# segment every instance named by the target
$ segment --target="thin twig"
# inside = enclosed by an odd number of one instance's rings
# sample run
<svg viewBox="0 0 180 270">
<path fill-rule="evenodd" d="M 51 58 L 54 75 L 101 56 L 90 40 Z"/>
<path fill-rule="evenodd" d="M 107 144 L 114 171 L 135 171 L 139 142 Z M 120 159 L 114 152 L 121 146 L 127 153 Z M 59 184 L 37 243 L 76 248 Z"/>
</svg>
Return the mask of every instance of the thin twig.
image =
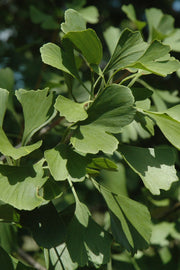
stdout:
<svg viewBox="0 0 180 270">
<path fill-rule="evenodd" d="M 17 255 L 28 264 L 38 270 L 47 270 L 47 269 L 36 261 L 35 261 L 33 257 L 32 257 L 21 249 L 20 247 L 17 251 Z"/>
</svg>

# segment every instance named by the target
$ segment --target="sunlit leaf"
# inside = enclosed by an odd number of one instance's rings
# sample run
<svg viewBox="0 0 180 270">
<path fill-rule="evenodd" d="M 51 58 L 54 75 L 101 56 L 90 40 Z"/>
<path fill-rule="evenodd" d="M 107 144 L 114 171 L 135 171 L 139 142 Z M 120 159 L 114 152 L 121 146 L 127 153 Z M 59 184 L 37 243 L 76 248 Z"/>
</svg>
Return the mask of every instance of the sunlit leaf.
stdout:
<svg viewBox="0 0 180 270">
<path fill-rule="evenodd" d="M 41 56 L 42 60 L 44 63 L 56 68 L 69 74 L 73 76 L 74 77 L 79 78 L 76 66 L 72 49 L 70 46 L 66 46 L 66 50 L 61 48 L 55 44 L 51 43 L 47 43 L 40 48 Z"/>
<path fill-rule="evenodd" d="M 53 109 L 52 105 L 53 101 L 53 97 L 52 93 L 48 93 L 48 88 L 46 88 L 42 90 L 32 90 L 28 91 L 23 89 L 20 89 L 16 91 L 16 95 L 18 99 L 22 106 L 23 110 L 25 126 L 23 136 L 23 142 L 27 142 L 32 135 L 42 127 L 48 123 L 49 122 L 53 115 Z"/>
<path fill-rule="evenodd" d="M 149 111 L 146 113 L 156 121 L 156 123 L 164 135 L 170 142 L 173 145 L 178 149 L 180 150 L 180 121 L 178 121 L 165 113 L 161 113 L 151 112 Z M 177 116 L 179 120 L 179 118 L 177 115 L 176 118 Z M 170 113 L 171 115 L 171 112 Z"/>
<path fill-rule="evenodd" d="M 71 180 L 78 181 L 82 181 L 85 177 L 86 171 L 86 167 L 89 162 L 89 159 L 79 154 L 74 151 L 68 146 L 64 144 L 61 144 L 55 148 L 45 151 L 45 159 L 47 160 L 48 164 L 50 170 L 52 175 L 56 181 L 61 181 L 66 180 L 69 176 Z"/>
<path fill-rule="evenodd" d="M 121 146 L 120 151 L 129 165 L 141 178 L 145 185 L 152 193 L 156 195 L 160 194 L 160 189 L 168 190 L 173 182 L 178 181 L 178 176 L 177 178 L 175 167 L 174 168 L 175 159 L 173 151 L 169 148 L 165 147 L 161 148 L 162 147 L 156 148 L 145 148 L 130 146 Z"/>
<path fill-rule="evenodd" d="M 84 120 L 88 117 L 87 113 L 84 108 L 84 103 L 80 103 L 82 104 L 73 101 L 63 96 L 59 95 L 57 99 L 56 98 L 55 108 L 60 112 L 61 116 L 65 116 L 66 120 L 70 122 L 75 122 Z"/>
<path fill-rule="evenodd" d="M 83 8 L 77 11 L 81 14 L 85 21 L 87 21 L 89 23 L 94 24 L 98 23 L 99 15 L 98 9 L 94 6 L 90 6 Z"/>
<path fill-rule="evenodd" d="M 82 15 L 80 13 L 73 9 L 69 9 L 65 11 L 65 22 L 61 24 L 61 28 L 64 33 L 67 33 L 73 31 L 81 31 L 86 29 L 86 22 Z"/>
<path fill-rule="evenodd" d="M 95 100 L 92 104 L 87 111 L 88 115 L 88 118 L 79 124 L 71 138 L 71 141 L 74 147 L 79 151 L 85 153 L 96 153 L 101 150 L 106 153 L 112 154 L 117 148 L 118 143 L 117 139 L 108 133 L 117 133 L 121 132 L 122 127 L 127 125 L 132 122 L 135 112 L 133 105 L 134 100 L 132 95 L 130 89 L 126 87 L 113 84 L 105 89 Z"/>
</svg>

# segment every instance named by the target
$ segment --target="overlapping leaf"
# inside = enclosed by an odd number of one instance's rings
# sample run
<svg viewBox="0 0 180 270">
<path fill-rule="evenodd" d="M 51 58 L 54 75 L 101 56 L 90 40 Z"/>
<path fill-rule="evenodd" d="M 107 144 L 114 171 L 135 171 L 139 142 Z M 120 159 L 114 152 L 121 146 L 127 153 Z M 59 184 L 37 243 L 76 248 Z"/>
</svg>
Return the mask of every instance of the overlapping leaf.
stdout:
<svg viewBox="0 0 180 270">
<path fill-rule="evenodd" d="M 160 189 L 168 190 L 173 182 L 178 181 L 178 179 L 174 165 L 175 161 L 174 153 L 171 149 L 167 147 L 161 148 L 145 148 L 130 146 L 121 146 L 120 151 L 129 165 L 141 178 L 147 188 L 155 195 L 160 195 Z"/>
<path fill-rule="evenodd" d="M 31 145 L 23 146 L 22 146 L 18 148 L 13 147 L 6 135 L 2 128 L 0 126 L 0 153 L 4 154 L 3 155 L 12 157 L 15 161 L 16 160 L 31 153 L 33 151 L 37 149 L 41 146 L 42 142 L 43 141 L 39 141 Z"/>
<path fill-rule="evenodd" d="M 77 103 L 63 96 L 59 95 L 57 99 L 56 100 L 55 106 L 56 110 L 58 110 L 61 114 L 61 116 L 65 116 L 66 120 L 70 122 L 75 122 L 84 120 L 88 117 L 87 113 L 84 108 L 84 103 Z"/>
<path fill-rule="evenodd" d="M 118 43 L 112 56 L 110 60 L 105 69 L 105 71 L 110 71 L 108 70 L 115 69 L 119 70 L 121 69 L 130 67 L 131 68 L 135 68 L 144 70 L 148 72 L 156 74 L 161 76 L 165 76 L 179 69 L 180 65 L 179 61 L 169 55 L 170 47 L 159 42 L 160 41 L 155 41 L 149 45 L 143 41 L 142 37 L 140 32 L 133 32 L 129 29 L 125 29 L 121 34 Z"/>
<path fill-rule="evenodd" d="M 68 228 L 67 240 L 66 241 L 68 251 L 73 262 L 77 262 L 79 266 L 84 266 L 87 264 L 88 260 L 97 266 L 105 264 L 109 261 L 110 255 L 111 236 L 105 231 L 97 224 L 93 220 L 90 215 L 88 208 L 83 204 L 76 200 L 77 207 L 76 205 L 75 215 L 72 220 Z"/>
<path fill-rule="evenodd" d="M 156 121 L 156 123 L 164 135 L 170 142 L 173 145 L 178 149 L 180 150 L 180 130 L 179 111 L 179 107 L 178 105 L 175 109 L 171 108 L 168 113 L 168 110 L 164 112 L 160 113 L 161 112 L 153 112 L 147 111 L 146 113 Z"/>
<path fill-rule="evenodd" d="M 170 57 L 169 53 L 170 49 L 170 47 L 166 45 L 164 45 L 158 41 L 155 40 L 153 43 L 151 43 L 144 53 L 136 62 L 131 65 L 131 67 L 145 70 L 151 73 L 153 73 L 161 76 L 165 76 L 172 73 L 180 68 L 180 62 L 173 57 Z"/>
<path fill-rule="evenodd" d="M 138 60 L 143 54 L 146 48 L 147 48 L 147 44 L 144 42 L 140 33 L 141 32 L 133 32 L 129 29 L 125 29 L 121 34 L 120 37 L 113 54 L 109 62 L 106 67 L 105 71 L 108 71 L 112 69 L 122 69 L 132 64 Z"/>
<path fill-rule="evenodd" d="M 34 239 L 38 245 L 44 248 L 50 249 L 58 246 L 64 242 L 66 233 L 66 224 L 65 224 L 63 219 L 57 212 L 54 205 L 51 203 L 44 205 L 37 208 L 33 211 L 29 212 L 24 212 L 21 216 L 21 225 L 27 227 L 28 227 L 32 234 Z"/>
<path fill-rule="evenodd" d="M 32 167 L 20 167 L 4 165 L 0 165 L 0 200 L 1 200 L 19 209 L 31 210 L 38 206 L 43 202 L 43 198 L 39 196 L 38 191 L 47 180 L 47 177 L 44 176 L 44 172 L 42 166 L 43 161 L 40 161 Z"/>
<path fill-rule="evenodd" d="M 52 270 L 62 270 L 66 269 L 70 270 L 74 270 L 78 268 L 78 264 L 75 262 L 73 262 L 71 258 L 65 243 L 62 244 L 54 248 L 48 249 L 50 250 L 44 249 L 44 253 L 47 269 Z"/>
<path fill-rule="evenodd" d="M 105 89 L 95 100 L 88 110 L 88 117 L 85 121 L 80 122 L 71 138 L 71 141 L 74 147 L 79 151 L 85 153 L 96 153 L 101 150 L 103 152 L 112 154 L 117 148 L 118 143 L 117 139 L 108 133 L 117 133 L 121 132 L 121 128 L 131 123 L 134 117 L 135 111 L 133 105 L 134 99 L 129 88 L 113 84 Z"/>
<path fill-rule="evenodd" d="M 74 181 L 82 181 L 85 177 L 86 171 L 86 167 L 89 162 L 89 159 L 79 154 L 74 151 L 68 146 L 64 144 L 61 144 L 55 148 L 45 151 L 45 159 L 47 160 L 48 164 L 50 170 L 52 175 L 56 181 L 61 181 L 65 180 L 69 178 Z"/>
<path fill-rule="evenodd" d="M 52 93 L 48 94 L 48 88 L 46 88 L 42 90 L 32 90 L 28 91 L 23 89 L 16 91 L 16 95 L 18 99 L 22 106 L 23 110 L 25 126 L 23 136 L 23 142 L 27 142 L 31 136 L 43 126 L 49 122 L 54 115 L 53 114 L 53 97 Z"/>
<path fill-rule="evenodd" d="M 96 33 L 93 29 L 88 29 L 86 30 L 79 31 L 73 32 L 68 32 L 63 38 L 62 43 L 63 45 L 66 39 L 67 39 L 72 42 L 72 43 L 75 47 L 77 49 L 81 52 L 88 62 L 90 64 L 100 65 L 99 64 L 102 58 L 102 45 Z"/>
<path fill-rule="evenodd" d="M 151 234 L 151 229 L 150 214 L 147 208 L 143 205 L 135 201 L 128 198 L 128 197 L 113 193 L 108 190 L 102 186 L 94 182 L 96 187 L 100 192 L 103 196 L 107 204 L 110 211 L 111 219 L 111 227 L 113 235 L 116 241 L 121 244 L 129 251 L 133 254 L 139 249 L 147 249 Z"/>
<path fill-rule="evenodd" d="M 150 8 L 152 9 L 146 9 L 146 15 L 148 23 L 149 29 L 149 41 L 156 40 L 154 39 L 160 40 L 164 39 L 167 36 L 172 33 L 172 32 L 174 28 L 174 19 L 172 16 L 164 14 L 163 13 L 161 10 L 154 8 Z"/>
<path fill-rule="evenodd" d="M 51 43 L 47 43 L 40 48 L 41 56 L 42 60 L 44 63 L 56 68 L 73 76 L 74 77 L 79 78 L 79 77 L 77 69 L 74 58 L 73 48 L 69 44 L 66 46 L 66 50 L 61 48 L 55 44 Z"/>
</svg>

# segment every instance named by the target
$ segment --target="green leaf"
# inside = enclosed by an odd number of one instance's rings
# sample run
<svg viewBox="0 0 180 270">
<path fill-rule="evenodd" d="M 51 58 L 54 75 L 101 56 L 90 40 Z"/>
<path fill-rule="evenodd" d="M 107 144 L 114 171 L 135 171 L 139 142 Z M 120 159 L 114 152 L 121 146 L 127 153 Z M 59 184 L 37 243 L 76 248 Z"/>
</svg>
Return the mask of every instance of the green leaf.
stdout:
<svg viewBox="0 0 180 270">
<path fill-rule="evenodd" d="M 24 124 L 25 126 L 23 136 L 23 142 L 26 143 L 30 138 L 36 132 L 45 125 L 55 116 L 53 113 L 53 95 L 52 93 L 48 94 L 48 88 L 46 88 L 42 90 L 31 90 L 29 91 L 22 89 L 17 90 L 16 93 L 17 98 L 21 104 L 23 109 L 24 119 Z"/>
<path fill-rule="evenodd" d="M 8 100 L 9 92 L 5 89 L 0 88 L 0 127 L 2 127 L 3 123 L 4 117 L 6 110 L 8 102 Z"/>
<path fill-rule="evenodd" d="M 86 173 L 86 167 L 89 162 L 89 159 L 85 157 L 74 151 L 69 146 L 64 144 L 61 144 L 55 148 L 45 151 L 45 159 L 47 160 L 50 171 L 52 175 L 56 181 L 61 181 L 65 180 L 69 178 L 73 181 L 80 181 L 84 180 Z"/>
<path fill-rule="evenodd" d="M 34 268 L 28 266 L 20 262 L 18 262 L 16 269 L 17 270 L 34 270 Z"/>
<path fill-rule="evenodd" d="M 0 245 L 6 252 L 11 253 L 16 251 L 18 247 L 17 238 L 17 227 L 14 225 L 6 223 L 2 223 L 1 221 L 0 226 Z"/>
<path fill-rule="evenodd" d="M 86 29 L 86 22 L 81 14 L 75 10 L 71 9 L 69 9 L 65 11 L 65 22 L 61 24 L 61 29 L 65 34 L 69 32 L 76 31 L 81 31 Z"/>
<path fill-rule="evenodd" d="M 101 42 L 97 36 L 94 30 L 90 29 L 87 29 L 87 30 L 73 32 L 69 32 L 63 36 L 62 45 L 66 39 L 70 40 L 72 42 L 76 49 L 77 49 L 81 52 L 88 62 L 90 64 L 100 65 L 99 64 L 102 58 L 102 46 Z"/>
<path fill-rule="evenodd" d="M 18 209 L 31 210 L 43 203 L 43 198 L 39 196 L 38 191 L 46 181 L 47 177 L 44 176 L 44 172 L 42 166 L 43 161 L 41 160 L 32 167 L 29 166 L 25 167 L 20 167 L 4 165 L 0 165 L 0 200 L 13 206 Z"/>
<path fill-rule="evenodd" d="M 74 77 L 79 78 L 76 66 L 72 49 L 70 46 L 65 46 L 65 49 L 60 48 L 60 47 L 55 44 L 51 43 L 47 43 L 40 48 L 41 56 L 42 60 L 44 63 L 56 68 L 69 74 L 73 76 Z"/>
<path fill-rule="evenodd" d="M 114 51 L 116 46 L 119 39 L 120 33 L 120 29 L 112 26 L 109 27 L 105 30 L 103 34 L 107 44 L 109 51 L 110 51 L 110 55 L 112 55 Z"/>
<path fill-rule="evenodd" d="M 110 153 L 111 154 L 117 149 L 118 143 L 117 139 L 108 133 L 117 133 L 121 132 L 122 127 L 127 125 L 132 122 L 135 112 L 133 105 L 134 100 L 132 95 L 130 89 L 126 87 L 113 84 L 105 89 L 95 100 L 92 104 L 87 111 L 88 115 L 88 118 L 80 123 L 77 127 L 74 133 L 71 138 L 72 145 L 80 152 L 85 153 L 92 153 L 94 154 L 101 150 L 106 153 Z"/>
<path fill-rule="evenodd" d="M 78 264 L 72 261 L 65 243 L 62 244 L 54 248 L 48 249 L 50 250 L 44 249 L 45 260 L 46 262 L 47 269 L 52 270 L 63 270 L 65 269 L 70 270 L 74 270 L 78 268 Z"/>
<path fill-rule="evenodd" d="M 10 270 L 14 270 L 13 264 L 11 259 L 9 255 L 8 256 L 8 252 L 7 254 L 4 249 L 0 247 L 0 262 L 1 268 L 7 270 L 5 269 Z"/>
<path fill-rule="evenodd" d="M 171 48 L 171 50 L 178 52 L 180 52 L 180 28 L 175 29 L 169 36 L 164 39 L 163 44 L 169 45 Z"/>
<path fill-rule="evenodd" d="M 146 48 L 147 48 L 147 44 L 144 42 L 140 33 L 141 32 L 134 32 L 128 29 L 125 29 L 121 34 L 119 38 L 119 40 L 112 56 L 110 60 L 105 69 L 106 72 L 113 69 L 122 69 L 129 66 L 133 63 L 137 61 L 143 54 Z"/>
<path fill-rule="evenodd" d="M 158 75 L 162 76 L 166 76 L 179 69 L 180 67 L 180 62 L 173 57 L 170 57 L 169 50 L 170 52 L 170 47 L 166 45 L 164 45 L 158 41 L 155 40 L 153 43 L 151 43 L 143 55 L 134 63 L 130 65 L 131 67 L 140 69 L 145 70 Z"/>
<path fill-rule="evenodd" d="M 57 213 L 56 209 L 52 203 L 51 203 L 44 205 L 30 212 L 26 212 L 22 213 L 21 218 L 21 225 L 25 226 L 29 228 L 33 236 L 33 238 L 39 246 L 49 249 L 58 246 L 64 242 L 66 233 L 66 226 L 62 217 Z"/>
<path fill-rule="evenodd" d="M 94 6 L 87 6 L 89 7 L 82 8 L 79 10 L 78 11 L 84 19 L 86 21 L 89 23 L 94 24 L 98 23 L 99 15 L 98 9 Z"/>
<path fill-rule="evenodd" d="M 172 16 L 165 14 L 159 9 L 153 8 L 149 8 L 151 9 L 146 9 L 146 11 L 145 11 L 148 24 L 149 28 L 149 36 L 148 40 L 149 42 L 156 39 L 158 40 L 162 40 L 172 32 L 174 28 L 174 19 Z"/>
<path fill-rule="evenodd" d="M 93 181 L 96 187 L 103 196 L 107 204 L 110 211 L 111 219 L 111 227 L 113 235 L 116 241 L 122 245 L 130 252 L 133 254 L 139 249 L 147 249 L 151 234 L 151 229 L 150 214 L 147 208 L 143 205 L 135 201 L 128 198 L 128 197 L 113 193 L 108 190 L 94 181 Z"/>
<path fill-rule="evenodd" d="M 139 30 L 142 30 L 146 25 L 146 23 L 141 21 L 137 20 L 135 10 L 133 5 L 131 4 L 127 5 L 123 5 L 122 7 L 122 11 L 126 13 L 127 17 L 134 23 Z"/>
<path fill-rule="evenodd" d="M 87 113 L 84 108 L 84 103 L 77 103 L 63 96 L 59 95 L 57 99 L 56 98 L 55 108 L 60 112 L 61 116 L 65 116 L 66 120 L 70 122 L 75 122 L 84 120 L 88 117 Z"/>
<path fill-rule="evenodd" d="M 2 202 L 0 202 L 0 222 L 8 222 L 6 223 L 13 222 L 18 223 L 20 219 L 20 217 L 16 210 L 11 206 Z"/>
<path fill-rule="evenodd" d="M 168 190 L 173 182 L 178 181 L 178 176 L 177 178 L 175 167 L 174 168 L 175 159 L 173 151 L 169 147 L 143 148 L 131 146 L 121 146 L 120 151 L 128 165 L 140 176 L 145 186 L 149 189 L 152 194 L 157 195 L 161 194 L 159 189 Z"/>
<path fill-rule="evenodd" d="M 97 224 L 93 220 L 90 215 L 88 208 L 83 204 L 79 202 L 75 202 L 77 203 L 75 214 L 68 228 L 68 232 L 66 242 L 69 253 L 71 257 L 72 261 L 77 262 L 79 266 L 85 266 L 89 260 L 94 264 L 98 266 L 105 264 L 109 261 L 110 255 L 111 236 L 105 231 Z"/>
<path fill-rule="evenodd" d="M 14 86 L 14 76 L 13 71 L 9 68 L 3 68 L 5 69 L 0 69 L 0 88 L 7 89 L 8 91 L 12 91 Z"/>
<path fill-rule="evenodd" d="M 127 187 L 127 182 L 125 170 L 125 168 L 121 163 L 115 166 L 117 166 L 117 171 L 104 171 L 104 170 L 100 172 L 100 175 L 102 179 L 101 183 L 109 190 L 114 193 L 117 193 L 126 196 L 128 196 Z"/>
<path fill-rule="evenodd" d="M 153 91 L 150 90 L 146 88 L 134 87 L 132 87 L 131 90 L 133 95 L 135 99 L 135 101 L 145 100 L 146 99 L 150 97 L 151 95 L 152 97 Z"/>
<path fill-rule="evenodd" d="M 179 122 L 180 122 L 180 104 L 177 105 L 172 107 L 167 110 L 166 109 L 166 114 L 167 114 L 171 117 Z"/>
<path fill-rule="evenodd" d="M 88 168 L 99 170 L 103 170 L 101 169 L 112 171 L 117 171 L 118 167 L 117 167 L 116 163 L 107 158 L 103 157 L 96 157 L 98 158 L 93 158 L 91 162 L 91 163 L 88 164 Z"/>
<path fill-rule="evenodd" d="M 39 141 L 31 145 L 26 146 L 22 146 L 18 148 L 13 147 L 9 140 L 8 139 L 2 128 L 0 128 L 0 151 L 3 155 L 12 157 L 15 161 L 16 160 L 24 156 L 28 155 L 33 151 L 37 149 L 41 146 L 42 142 L 43 141 Z"/>
<path fill-rule="evenodd" d="M 180 150 L 180 131 L 179 133 L 180 127 L 180 121 L 178 121 L 171 117 L 165 113 L 159 113 L 147 111 L 146 113 L 156 121 L 156 123 L 164 135 L 170 142 L 173 145 L 178 149 Z M 167 112 L 168 114 L 168 111 Z"/>
<path fill-rule="evenodd" d="M 30 16 L 33 23 L 37 24 L 41 23 L 41 27 L 48 30 L 54 29 L 58 29 L 59 25 L 54 19 L 52 16 L 45 13 L 41 11 L 34 6 L 30 6 Z"/>
</svg>

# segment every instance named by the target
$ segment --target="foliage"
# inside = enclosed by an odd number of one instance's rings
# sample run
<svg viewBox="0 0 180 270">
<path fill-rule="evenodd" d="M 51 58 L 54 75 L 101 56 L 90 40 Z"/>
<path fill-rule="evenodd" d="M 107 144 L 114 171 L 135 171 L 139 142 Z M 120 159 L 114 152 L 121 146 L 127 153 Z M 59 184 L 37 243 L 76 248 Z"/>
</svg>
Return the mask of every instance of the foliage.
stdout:
<svg viewBox="0 0 180 270">
<path fill-rule="evenodd" d="M 93 6 L 83 8 L 83 4 L 75 10 L 71 8 L 65 11 L 60 33 L 61 41 L 59 45 L 49 41 L 40 48 L 41 58 L 47 69 L 43 71 L 44 80 L 42 89 L 29 90 L 21 89 L 14 91 L 14 79 L 12 70 L 8 67 L 0 70 L 0 213 L 0 263 L 4 269 L 13 270 L 40 268 L 27 260 L 23 261 L 18 250 L 22 245 L 23 236 L 28 234 L 33 243 L 34 257 L 49 270 L 102 269 L 118 269 L 122 266 L 128 269 L 152 269 L 154 263 L 161 261 L 159 269 L 169 264 L 174 265 L 173 256 L 179 248 L 179 219 L 172 214 L 178 209 L 179 192 L 178 171 L 180 164 L 178 153 L 180 146 L 180 98 L 175 91 L 159 89 L 148 83 L 148 77 L 160 80 L 172 80 L 175 71 L 179 77 L 180 63 L 171 52 L 179 52 L 180 45 L 179 34 L 180 29 L 174 28 L 174 20 L 172 16 L 164 14 L 161 10 L 153 8 L 146 10 L 147 22 L 138 20 L 133 5 L 124 5 L 122 9 L 137 30 L 110 27 L 104 31 L 104 41 L 100 40 L 93 28 L 87 28 L 87 23 L 98 23 L 98 9 Z M 31 5 L 29 12 L 32 22 L 46 30 L 58 30 L 58 25 L 54 17 Z M 109 50 L 109 59 L 103 56 L 103 45 L 105 41 Z M 146 41 L 142 33 L 147 23 L 149 35 Z M 9 121 L 15 124 L 7 128 Z M 145 263 L 152 261 L 150 266 Z"/>
</svg>

